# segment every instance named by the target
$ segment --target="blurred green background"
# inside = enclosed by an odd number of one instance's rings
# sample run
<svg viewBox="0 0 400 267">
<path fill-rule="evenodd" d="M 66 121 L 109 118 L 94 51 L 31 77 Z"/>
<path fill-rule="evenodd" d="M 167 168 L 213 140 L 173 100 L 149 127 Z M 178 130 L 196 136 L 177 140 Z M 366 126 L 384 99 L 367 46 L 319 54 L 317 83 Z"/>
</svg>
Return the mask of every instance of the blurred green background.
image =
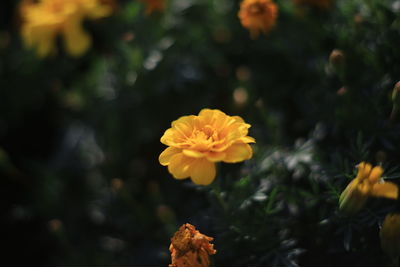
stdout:
<svg viewBox="0 0 400 267">
<path fill-rule="evenodd" d="M 20 36 L 19 1 L 3 0 L 0 4 L 0 147 L 1 237 L 4 245 L 0 266 L 144 266 L 167 266 L 170 262 L 169 250 L 170 238 L 180 225 L 187 222 L 196 226 L 202 233 L 215 238 L 214 243 L 218 253 L 212 257 L 214 266 L 390 266 L 390 261 L 381 250 L 379 243 L 379 228 L 385 215 L 397 209 L 398 201 L 371 199 L 360 213 L 353 216 L 344 216 L 338 212 L 338 197 L 355 173 L 354 166 L 362 161 L 383 165 L 385 176 L 395 182 L 400 175 L 400 126 L 395 117 L 389 120 L 393 107 L 391 96 L 394 85 L 400 78 L 400 0 L 336 0 L 329 9 L 323 10 L 310 6 L 296 6 L 291 0 L 275 0 L 280 9 L 276 26 L 271 32 L 253 41 L 237 17 L 240 1 L 218 0 L 169 0 L 165 12 L 146 15 L 144 2 L 132 0 L 119 1 L 112 16 L 94 21 L 85 21 L 84 26 L 93 38 L 92 48 L 81 58 L 72 58 L 59 48 L 57 55 L 42 59 L 24 46 Z M 230 115 L 239 115 L 252 126 L 249 135 L 256 138 L 254 158 L 244 163 L 219 166 L 217 179 L 211 187 L 196 186 L 188 180 L 175 180 L 157 160 L 164 147 L 159 140 L 172 121 L 184 115 L 195 114 L 205 107 L 219 109 Z M 328 60 L 333 49 L 340 49 L 344 56 L 339 63 Z"/>
</svg>

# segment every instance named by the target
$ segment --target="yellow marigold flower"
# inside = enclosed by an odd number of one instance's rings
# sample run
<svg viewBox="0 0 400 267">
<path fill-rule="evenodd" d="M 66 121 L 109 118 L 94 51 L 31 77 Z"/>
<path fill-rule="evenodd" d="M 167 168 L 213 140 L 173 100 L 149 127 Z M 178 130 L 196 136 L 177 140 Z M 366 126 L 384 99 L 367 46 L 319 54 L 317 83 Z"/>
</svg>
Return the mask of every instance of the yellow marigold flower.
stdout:
<svg viewBox="0 0 400 267">
<path fill-rule="evenodd" d="M 166 130 L 160 141 L 169 147 L 162 152 L 159 157 L 159 162 L 164 166 L 168 166 L 168 171 L 177 179 L 184 179 L 190 177 L 194 183 L 202 185 L 208 185 L 213 181 L 216 175 L 215 163 L 222 161 L 228 163 L 234 163 L 243 161 L 252 157 L 252 149 L 248 143 L 255 143 L 254 138 L 247 136 L 250 125 L 245 123 L 241 117 L 237 116 L 229 116 L 220 110 L 202 109 L 198 115 L 184 116 L 172 122 L 172 127 Z"/>
<path fill-rule="evenodd" d="M 393 257 L 396 257 L 400 255 L 400 214 L 388 214 L 385 218 L 382 227 L 380 231 L 381 246 L 383 251 L 389 255 Z"/>
<path fill-rule="evenodd" d="M 240 5 L 240 9 L 238 13 L 241 23 L 244 27 L 250 30 L 250 34 L 253 39 L 258 37 L 260 32 L 266 33 L 272 29 L 275 25 L 278 13 L 278 8 L 276 4 L 271 0 L 243 0 Z"/>
<path fill-rule="evenodd" d="M 364 205 L 368 197 L 382 197 L 392 199 L 397 199 L 398 195 L 398 188 L 396 184 L 389 182 L 385 182 L 381 177 L 383 173 L 383 169 L 379 166 L 373 167 L 368 163 L 362 162 L 357 166 L 358 170 L 357 177 L 353 179 L 342 193 L 339 199 L 340 210 L 346 213 L 355 213 L 361 209 Z"/>
<path fill-rule="evenodd" d="M 213 244 L 209 243 L 214 239 L 212 238 L 200 233 L 193 225 L 187 223 L 181 226 L 171 239 L 171 244 L 169 248 L 171 254 L 172 262 L 168 267 L 208 267 L 210 264 L 209 255 L 216 254 L 216 250 L 213 248 Z"/>
<path fill-rule="evenodd" d="M 100 0 L 40 0 L 37 2 L 26 0 L 21 3 L 20 9 L 21 17 L 23 21 L 21 33 L 25 43 L 28 47 L 37 49 L 37 52 L 40 57 L 44 57 L 55 51 L 55 42 L 57 35 L 62 35 L 65 47 L 68 53 L 73 56 L 79 56 L 86 52 L 91 44 L 91 38 L 82 27 L 82 23 L 84 19 L 95 19 L 107 16 L 112 12 L 110 5 L 101 4 Z"/>
<path fill-rule="evenodd" d="M 330 7 L 332 3 L 332 0 L 293 0 L 295 4 L 300 5 L 308 5 L 318 7 L 316 8 L 326 9 Z"/>
<path fill-rule="evenodd" d="M 152 14 L 154 12 L 162 12 L 165 10 L 166 6 L 166 0 L 141 0 L 141 2 L 142 2 L 146 5 L 145 14 L 148 15 Z"/>
</svg>

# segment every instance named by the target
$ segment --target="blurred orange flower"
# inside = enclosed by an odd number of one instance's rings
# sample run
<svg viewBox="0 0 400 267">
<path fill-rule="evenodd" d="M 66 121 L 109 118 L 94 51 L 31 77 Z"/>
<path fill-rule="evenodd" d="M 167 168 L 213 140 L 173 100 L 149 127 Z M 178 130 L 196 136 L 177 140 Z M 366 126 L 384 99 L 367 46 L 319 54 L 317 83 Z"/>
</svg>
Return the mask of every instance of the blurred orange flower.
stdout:
<svg viewBox="0 0 400 267">
<path fill-rule="evenodd" d="M 376 197 L 382 197 L 392 199 L 398 199 L 398 188 L 396 184 L 389 182 L 385 182 L 381 177 L 383 173 L 383 169 L 379 166 L 373 167 L 368 163 L 362 162 L 357 166 L 358 170 L 357 177 L 353 179 L 342 193 L 339 199 L 339 209 L 347 213 L 354 213 L 360 210 L 364 205 L 369 196 Z"/>
<path fill-rule="evenodd" d="M 220 110 L 202 109 L 198 115 L 184 116 L 172 122 L 172 127 L 166 130 L 160 141 L 169 147 L 162 152 L 159 157 L 160 164 L 164 166 L 168 166 L 168 171 L 177 179 L 184 179 L 190 177 L 194 183 L 202 185 L 208 185 L 213 181 L 216 175 L 215 163 L 222 161 L 228 163 L 234 163 L 243 161 L 252 157 L 252 149 L 249 144 L 255 142 L 254 138 L 247 136 L 250 125 L 244 122 L 242 118 L 238 116 L 229 116 Z"/>
<path fill-rule="evenodd" d="M 240 5 L 240 9 L 238 15 L 240 19 L 242 26 L 250 30 L 250 34 L 253 39 L 258 37 L 260 32 L 266 33 L 271 30 L 274 26 L 276 22 L 278 13 L 278 8 L 276 4 L 271 0 L 243 0 Z"/>
<path fill-rule="evenodd" d="M 314 6 L 319 8 L 326 9 L 330 7 L 332 3 L 332 0 L 293 0 L 295 4 L 300 5 L 307 5 Z"/>
<path fill-rule="evenodd" d="M 39 56 L 44 57 L 55 51 L 55 42 L 57 35 L 61 34 L 63 36 L 65 48 L 70 55 L 75 56 L 79 56 L 86 52 L 91 45 L 91 38 L 82 26 L 83 20 L 87 18 L 92 19 L 102 18 L 111 14 L 111 7 L 107 5 L 101 4 L 99 0 L 42 0 L 35 2 L 29 0 L 21 1 L 20 12 L 23 23 L 21 29 L 22 37 L 27 47 L 36 49 Z"/>
<path fill-rule="evenodd" d="M 141 0 L 146 6 L 145 14 L 148 15 L 152 14 L 154 12 L 162 12 L 165 10 L 166 6 L 166 0 Z"/>
<path fill-rule="evenodd" d="M 180 227 L 171 239 L 171 244 L 169 248 L 171 254 L 172 262 L 168 267 L 208 267 L 210 264 L 209 255 L 216 254 L 216 250 L 213 248 L 213 244 L 209 243 L 214 239 L 212 238 L 200 233 L 193 225 L 186 223 Z"/>
</svg>

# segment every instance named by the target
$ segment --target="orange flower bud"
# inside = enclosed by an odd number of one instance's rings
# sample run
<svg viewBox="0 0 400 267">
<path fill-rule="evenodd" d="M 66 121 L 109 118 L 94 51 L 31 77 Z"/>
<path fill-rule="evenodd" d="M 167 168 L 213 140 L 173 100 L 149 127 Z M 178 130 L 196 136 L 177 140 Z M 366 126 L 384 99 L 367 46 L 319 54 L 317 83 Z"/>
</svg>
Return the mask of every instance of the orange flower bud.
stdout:
<svg viewBox="0 0 400 267">
<path fill-rule="evenodd" d="M 243 0 L 240 5 L 240 9 L 238 13 L 239 18 L 243 27 L 247 28 L 250 32 L 251 38 L 254 39 L 258 37 L 261 32 L 266 33 L 270 31 L 275 25 L 277 19 L 278 13 L 278 6 L 271 0 Z"/>
<path fill-rule="evenodd" d="M 48 222 L 48 227 L 51 232 L 57 232 L 61 230 L 63 226 L 63 224 L 61 220 L 57 219 L 53 219 Z"/>
<path fill-rule="evenodd" d="M 338 49 L 334 49 L 331 53 L 329 57 L 329 62 L 335 67 L 343 65 L 345 57 L 343 51 Z"/>
<path fill-rule="evenodd" d="M 216 250 L 213 248 L 213 244 L 209 243 L 214 239 L 202 234 L 192 225 L 187 223 L 181 226 L 171 239 L 171 244 L 169 248 L 171 254 L 172 262 L 168 267 L 208 267 L 210 264 L 209 255 L 215 254 Z"/>
<path fill-rule="evenodd" d="M 354 23 L 357 25 L 361 25 L 363 23 L 364 19 L 362 15 L 360 14 L 356 14 L 353 18 Z"/>
<path fill-rule="evenodd" d="M 348 91 L 348 89 L 344 86 L 342 87 L 336 92 L 337 94 L 337 95 L 341 96 L 345 95 Z"/>
</svg>

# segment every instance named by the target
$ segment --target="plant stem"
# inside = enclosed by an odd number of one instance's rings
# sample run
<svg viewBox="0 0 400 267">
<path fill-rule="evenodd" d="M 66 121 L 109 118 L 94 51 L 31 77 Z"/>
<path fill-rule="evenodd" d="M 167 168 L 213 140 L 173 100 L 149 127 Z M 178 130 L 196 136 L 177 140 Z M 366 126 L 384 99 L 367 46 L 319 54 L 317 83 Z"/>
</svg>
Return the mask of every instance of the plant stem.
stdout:
<svg viewBox="0 0 400 267">
<path fill-rule="evenodd" d="M 221 195 L 222 194 L 220 188 L 219 183 L 217 186 L 217 182 L 214 182 L 211 186 L 212 190 L 211 191 L 214 195 L 222 208 L 224 211 L 225 213 L 228 209 L 228 207 L 225 201 Z"/>
</svg>

